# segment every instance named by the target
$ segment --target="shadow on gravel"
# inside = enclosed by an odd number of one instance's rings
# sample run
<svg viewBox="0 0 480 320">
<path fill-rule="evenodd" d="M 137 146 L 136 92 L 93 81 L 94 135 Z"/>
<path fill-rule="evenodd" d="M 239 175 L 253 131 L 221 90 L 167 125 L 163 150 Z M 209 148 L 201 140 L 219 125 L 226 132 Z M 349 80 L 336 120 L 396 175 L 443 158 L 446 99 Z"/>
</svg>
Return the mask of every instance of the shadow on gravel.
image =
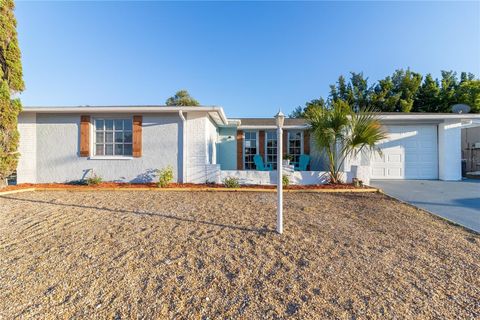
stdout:
<svg viewBox="0 0 480 320">
<path fill-rule="evenodd" d="M 148 212 L 125 210 L 112 209 L 103 207 L 85 206 L 87 205 L 69 204 L 37 200 L 22 199 L 6 196 L 0 196 L 0 198 L 9 200 L 27 202 L 34 203 L 38 203 L 61 206 L 66 207 L 71 207 L 89 209 L 94 209 L 118 213 L 129 213 L 137 215 L 142 215 L 158 217 L 184 222 L 197 223 L 211 226 L 216 227 L 225 228 L 247 232 L 251 232 L 256 233 L 263 236 L 269 233 L 274 233 L 274 231 L 266 228 L 253 228 L 244 226 L 240 226 L 217 223 L 209 221 L 202 220 L 198 220 L 191 218 L 178 217 L 178 216 L 159 213 L 152 212 Z"/>
</svg>

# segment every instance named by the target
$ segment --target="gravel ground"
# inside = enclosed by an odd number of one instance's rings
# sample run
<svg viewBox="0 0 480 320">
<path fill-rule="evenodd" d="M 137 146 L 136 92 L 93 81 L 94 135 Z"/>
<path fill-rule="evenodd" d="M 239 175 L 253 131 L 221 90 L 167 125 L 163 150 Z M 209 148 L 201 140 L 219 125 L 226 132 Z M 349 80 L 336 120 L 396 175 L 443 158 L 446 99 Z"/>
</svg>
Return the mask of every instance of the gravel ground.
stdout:
<svg viewBox="0 0 480 320">
<path fill-rule="evenodd" d="M 281 236 L 275 234 L 275 194 L 238 192 L 152 192 L 138 191 L 114 192 L 49 192 L 22 193 L 0 196 L 0 318 L 81 318 L 122 319 L 139 318 L 212 319 L 237 318 L 241 319 L 278 318 L 320 319 L 325 318 L 351 319 L 358 318 L 480 318 L 480 236 L 472 233 L 380 194 L 325 194 L 301 193 L 285 194 L 285 233 Z"/>
</svg>

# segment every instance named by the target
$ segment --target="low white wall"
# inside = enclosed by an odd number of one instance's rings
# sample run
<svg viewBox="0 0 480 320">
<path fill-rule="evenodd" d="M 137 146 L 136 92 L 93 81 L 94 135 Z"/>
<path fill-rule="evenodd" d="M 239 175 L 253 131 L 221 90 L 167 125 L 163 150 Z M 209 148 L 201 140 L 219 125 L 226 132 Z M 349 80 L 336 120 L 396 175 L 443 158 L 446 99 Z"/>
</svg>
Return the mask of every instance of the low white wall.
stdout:
<svg viewBox="0 0 480 320">
<path fill-rule="evenodd" d="M 277 171 L 265 171 L 243 170 L 220 170 L 220 181 L 215 181 L 218 183 L 222 183 L 225 178 L 232 177 L 237 178 L 241 184 L 250 185 L 276 185 L 278 176 Z M 283 174 L 289 176 L 290 184 L 297 185 L 315 185 L 327 183 L 327 173 L 323 171 L 296 171 Z"/>
</svg>

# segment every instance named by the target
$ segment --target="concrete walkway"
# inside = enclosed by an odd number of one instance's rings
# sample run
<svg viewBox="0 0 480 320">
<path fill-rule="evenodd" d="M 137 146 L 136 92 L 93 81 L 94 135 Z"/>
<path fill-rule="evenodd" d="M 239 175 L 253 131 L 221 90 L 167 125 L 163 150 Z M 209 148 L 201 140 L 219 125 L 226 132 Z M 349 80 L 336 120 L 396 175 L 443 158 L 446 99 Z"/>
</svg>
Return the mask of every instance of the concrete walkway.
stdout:
<svg viewBox="0 0 480 320">
<path fill-rule="evenodd" d="M 386 194 L 419 207 L 427 210 L 435 214 L 480 233 L 480 180 L 466 179 L 466 180 L 455 182 L 432 180 L 375 180 L 370 182 L 372 186 L 382 189 Z"/>
</svg>

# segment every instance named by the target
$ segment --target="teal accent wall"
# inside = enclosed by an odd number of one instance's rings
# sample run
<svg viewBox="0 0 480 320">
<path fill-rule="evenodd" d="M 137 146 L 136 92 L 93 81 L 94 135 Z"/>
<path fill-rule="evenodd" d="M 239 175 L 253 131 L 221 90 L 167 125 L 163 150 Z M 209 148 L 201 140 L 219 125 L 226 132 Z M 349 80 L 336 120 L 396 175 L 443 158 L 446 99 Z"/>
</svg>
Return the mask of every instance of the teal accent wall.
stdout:
<svg viewBox="0 0 480 320">
<path fill-rule="evenodd" d="M 236 151 L 237 143 L 236 139 L 237 129 L 234 127 L 219 127 L 219 139 L 217 143 L 217 163 L 221 165 L 221 170 L 237 170 L 237 158 Z"/>
</svg>

